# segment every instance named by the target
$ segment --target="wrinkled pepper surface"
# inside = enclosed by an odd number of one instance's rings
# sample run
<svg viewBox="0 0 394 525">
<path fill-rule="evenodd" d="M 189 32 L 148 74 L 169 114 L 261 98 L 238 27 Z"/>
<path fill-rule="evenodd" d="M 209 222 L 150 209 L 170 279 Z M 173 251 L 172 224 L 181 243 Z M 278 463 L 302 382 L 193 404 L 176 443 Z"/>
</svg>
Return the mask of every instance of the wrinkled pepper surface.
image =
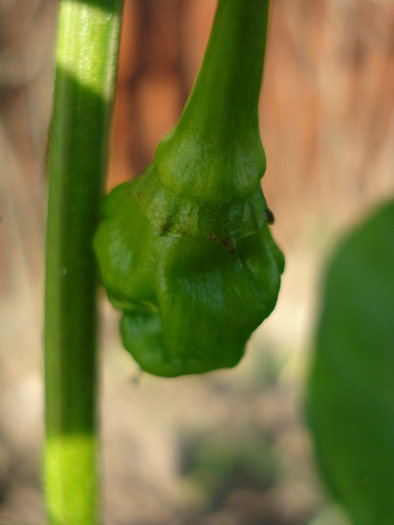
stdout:
<svg viewBox="0 0 394 525">
<path fill-rule="evenodd" d="M 173 376 L 202 373 L 215 369 L 234 367 L 243 356 L 246 343 L 252 333 L 272 311 L 276 303 L 284 264 L 283 255 L 274 243 L 268 225 L 274 220 L 261 190 L 261 180 L 267 166 L 259 132 L 258 106 L 266 44 L 269 0 L 220 0 L 204 59 L 194 87 L 178 124 L 158 145 L 154 160 L 141 177 L 116 187 L 106 199 L 103 218 L 94 242 L 104 284 L 113 305 L 122 310 L 121 332 L 124 345 L 144 371 L 161 376 Z"/>
</svg>

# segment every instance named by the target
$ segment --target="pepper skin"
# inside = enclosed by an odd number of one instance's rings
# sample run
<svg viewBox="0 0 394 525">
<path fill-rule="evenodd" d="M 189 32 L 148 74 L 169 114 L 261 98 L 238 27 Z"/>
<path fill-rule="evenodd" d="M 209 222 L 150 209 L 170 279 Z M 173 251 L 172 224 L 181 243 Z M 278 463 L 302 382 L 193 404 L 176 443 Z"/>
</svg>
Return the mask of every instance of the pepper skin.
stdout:
<svg viewBox="0 0 394 525">
<path fill-rule="evenodd" d="M 121 332 L 124 345 L 144 371 L 166 377 L 206 372 L 235 366 L 244 354 L 246 343 L 252 333 L 272 311 L 276 303 L 285 260 L 272 239 L 268 226 L 273 220 L 261 189 L 260 180 L 265 171 L 265 155 L 260 140 L 257 108 L 264 60 L 269 2 L 265 0 L 220 0 L 208 47 L 192 93 L 177 126 L 159 143 L 154 161 L 139 179 L 117 186 L 106 199 L 103 220 L 96 235 L 94 243 L 104 285 L 114 306 L 122 310 Z"/>
</svg>

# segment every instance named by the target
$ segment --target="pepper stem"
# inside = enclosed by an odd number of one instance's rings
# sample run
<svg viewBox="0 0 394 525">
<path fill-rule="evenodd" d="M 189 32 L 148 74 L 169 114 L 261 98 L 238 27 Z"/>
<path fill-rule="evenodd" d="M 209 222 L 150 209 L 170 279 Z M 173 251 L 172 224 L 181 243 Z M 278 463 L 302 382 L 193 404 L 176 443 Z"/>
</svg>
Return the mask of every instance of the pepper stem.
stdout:
<svg viewBox="0 0 394 525">
<path fill-rule="evenodd" d="M 187 194 L 192 189 L 200 201 L 209 202 L 213 195 L 216 203 L 220 198 L 223 204 L 240 200 L 251 194 L 259 184 L 265 170 L 265 156 L 259 133 L 258 108 L 266 46 L 270 1 L 266 0 L 220 0 L 203 62 L 192 92 L 177 126 L 158 146 L 155 159 L 155 165 L 163 185 L 178 194 Z"/>
<path fill-rule="evenodd" d="M 269 4 L 268 0 L 220 0 L 211 34 L 202 65 L 192 93 L 182 115 L 179 126 L 186 128 L 192 124 L 195 132 L 197 125 L 201 126 L 201 132 L 210 131 L 212 135 L 224 135 L 227 139 L 250 131 L 251 122 L 258 127 L 258 104 L 261 86 L 266 45 Z M 212 123 L 216 127 L 212 131 Z"/>
</svg>

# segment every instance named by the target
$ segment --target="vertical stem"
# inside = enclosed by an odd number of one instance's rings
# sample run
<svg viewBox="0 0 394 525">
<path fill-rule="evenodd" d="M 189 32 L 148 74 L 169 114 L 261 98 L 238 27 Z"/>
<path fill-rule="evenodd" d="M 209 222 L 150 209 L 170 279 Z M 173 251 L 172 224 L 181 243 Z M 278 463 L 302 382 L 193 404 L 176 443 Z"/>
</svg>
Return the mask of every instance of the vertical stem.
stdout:
<svg viewBox="0 0 394 525">
<path fill-rule="evenodd" d="M 99 523 L 98 498 L 99 481 L 97 463 L 98 446 L 96 405 L 97 345 L 96 265 L 92 245 L 92 239 L 97 225 L 103 185 L 106 170 L 108 145 L 113 104 L 121 19 L 122 0 L 62 0 L 60 10 L 56 78 L 49 164 L 49 192 L 47 238 L 45 321 L 46 448 L 45 453 L 45 483 L 49 523 L 53 525 L 91 525 Z"/>
<path fill-rule="evenodd" d="M 212 126 L 212 114 L 216 116 L 217 126 L 215 132 L 226 135 L 234 129 L 239 136 L 248 132 L 252 121 L 258 128 L 258 104 L 261 87 L 267 39 L 267 33 L 270 4 L 270 0 L 219 0 L 217 11 L 204 58 L 193 89 L 182 115 L 180 122 L 185 127 L 192 125 L 194 133 L 201 125 L 201 132 L 205 134 L 207 128 Z"/>
<path fill-rule="evenodd" d="M 220 198 L 225 205 L 230 201 L 242 200 L 259 186 L 265 171 L 266 163 L 259 132 L 258 105 L 265 57 L 270 7 L 270 0 L 219 0 L 218 7 L 204 58 L 192 92 L 176 127 L 159 144 L 156 151 L 155 164 L 162 184 L 178 194 L 194 193 L 198 200 L 208 202 L 213 194 L 217 204 Z"/>
</svg>

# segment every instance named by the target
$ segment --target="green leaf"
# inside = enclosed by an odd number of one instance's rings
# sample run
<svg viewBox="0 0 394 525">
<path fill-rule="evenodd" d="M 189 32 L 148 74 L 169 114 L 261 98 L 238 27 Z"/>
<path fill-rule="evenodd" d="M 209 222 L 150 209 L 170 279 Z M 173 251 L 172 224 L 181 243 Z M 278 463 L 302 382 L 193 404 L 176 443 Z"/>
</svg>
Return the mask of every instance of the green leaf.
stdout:
<svg viewBox="0 0 394 525">
<path fill-rule="evenodd" d="M 394 241 L 394 200 L 377 210 L 374 215 L 348 235 L 337 251 L 328 269 L 322 315 L 318 326 L 316 351 L 309 379 L 307 405 L 308 418 L 315 442 L 316 458 L 325 482 L 335 498 L 346 507 L 355 525 L 392 525 L 394 521 Z"/>
</svg>

